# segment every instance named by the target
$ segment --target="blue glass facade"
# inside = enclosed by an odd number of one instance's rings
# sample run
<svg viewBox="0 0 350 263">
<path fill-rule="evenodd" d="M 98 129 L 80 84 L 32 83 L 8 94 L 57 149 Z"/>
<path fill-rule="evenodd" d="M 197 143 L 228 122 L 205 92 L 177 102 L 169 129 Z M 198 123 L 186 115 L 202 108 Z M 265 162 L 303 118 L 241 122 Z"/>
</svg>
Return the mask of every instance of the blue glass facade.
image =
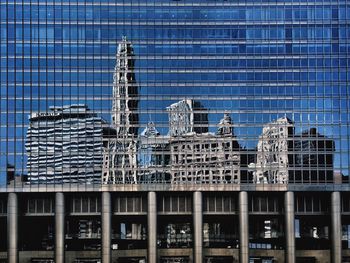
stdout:
<svg viewBox="0 0 350 263">
<path fill-rule="evenodd" d="M 257 263 L 350 262 L 350 197 L 349 193 L 350 115 L 350 1 L 342 0 L 68 0 L 0 0 L 0 256 L 0 262 L 76 262 L 202 263 L 225 262 Z"/>
<path fill-rule="evenodd" d="M 259 140 L 263 140 L 263 127 L 282 118 L 288 119 L 293 130 L 286 135 L 285 140 L 289 142 L 287 157 L 288 178 L 289 183 L 333 183 L 339 176 L 343 183 L 348 183 L 349 167 L 349 103 L 350 89 L 349 85 L 350 19 L 350 4 L 346 1 L 190 1 L 185 0 L 175 1 L 28 1 L 1 1 L 1 106 L 0 182 L 4 188 L 15 178 L 28 176 L 26 143 L 28 127 L 30 123 L 28 116 L 36 112 L 48 112 L 51 106 L 62 107 L 75 104 L 86 104 L 91 111 L 109 122 L 111 118 L 113 94 L 113 83 L 118 45 L 124 35 L 133 47 L 133 70 L 138 91 L 136 108 L 132 109 L 138 114 L 137 129 L 140 136 L 149 121 L 153 122 L 161 137 L 149 145 L 140 143 L 139 151 L 156 151 L 163 164 L 153 174 L 161 173 L 162 182 L 170 182 L 167 166 L 172 164 L 171 149 L 164 138 L 169 135 L 169 106 L 183 100 L 190 100 L 200 103 L 201 112 L 207 114 L 205 124 L 198 122 L 195 126 L 206 126 L 202 131 L 216 133 L 224 114 L 230 115 L 235 141 L 230 151 L 241 155 L 237 164 L 242 183 L 277 182 L 272 179 L 257 180 L 254 173 L 259 165 Z M 305 153 L 298 165 L 290 153 L 300 155 L 300 151 Z M 31 183 L 24 179 L 13 182 L 18 185 Z M 305 176 L 303 170 L 316 170 Z M 141 170 L 140 175 L 147 177 L 147 172 Z M 269 166 L 269 161 L 259 166 Z M 269 169 L 261 169 L 262 175 Z"/>
</svg>

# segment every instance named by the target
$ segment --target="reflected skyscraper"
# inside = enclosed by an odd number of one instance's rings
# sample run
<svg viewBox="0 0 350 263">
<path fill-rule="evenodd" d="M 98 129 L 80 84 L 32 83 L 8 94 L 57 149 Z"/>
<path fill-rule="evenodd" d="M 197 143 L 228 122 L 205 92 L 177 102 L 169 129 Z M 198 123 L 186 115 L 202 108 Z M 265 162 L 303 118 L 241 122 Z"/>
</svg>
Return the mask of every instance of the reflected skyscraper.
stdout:
<svg viewBox="0 0 350 263">
<path fill-rule="evenodd" d="M 118 45 L 116 57 L 116 63 L 113 76 L 113 84 L 112 109 L 111 113 L 112 117 L 112 124 L 116 130 L 116 136 L 110 138 L 107 142 L 107 148 L 104 153 L 103 169 L 102 176 L 102 182 L 106 184 L 111 183 L 137 183 L 137 149 L 138 123 L 138 87 L 135 80 L 134 67 L 133 48 L 131 42 L 127 40 L 124 36 L 122 40 Z"/>
<path fill-rule="evenodd" d="M 169 116 L 169 136 L 180 136 L 184 134 L 194 132 L 199 133 L 203 133 L 208 131 L 208 115 L 202 105 L 197 101 L 195 101 L 189 99 L 183 100 L 178 102 L 174 103 L 167 107 L 167 109 Z"/>
<path fill-rule="evenodd" d="M 132 45 L 130 41 L 129 42 L 125 36 L 118 45 L 116 57 L 116 63 L 113 76 L 112 123 L 116 128 L 118 138 L 129 138 L 138 134 L 138 98 L 139 94 L 134 71 L 134 53 Z"/>
<path fill-rule="evenodd" d="M 171 174 L 171 182 L 175 184 L 184 184 L 188 183 L 201 184 L 240 184 L 240 159 L 239 146 L 232 133 L 232 124 L 230 116 L 225 114 L 223 118 L 218 125 L 218 129 L 217 134 L 209 133 L 205 133 L 189 132 L 170 138 L 170 146 L 171 160 L 170 164 Z"/>
<path fill-rule="evenodd" d="M 337 177 L 337 173 L 334 169 L 334 155 L 335 145 L 333 140 L 319 133 L 315 127 L 310 129 L 298 135 L 294 135 L 294 138 L 289 140 L 289 177 L 293 182 L 308 183 L 315 181 L 322 183 L 336 183 Z"/>
<path fill-rule="evenodd" d="M 110 133 L 110 129 L 105 121 L 100 117 L 90 111 L 86 105 L 71 105 L 62 107 L 51 107 L 49 112 L 44 112 L 32 113 L 29 117 L 30 123 L 27 134 L 26 148 L 28 156 L 27 168 L 28 172 L 28 183 L 35 184 L 90 183 L 90 184 L 100 182 L 102 170 L 103 139 L 106 134 Z"/>
<path fill-rule="evenodd" d="M 289 143 L 288 141 L 293 134 L 293 123 L 286 117 L 280 118 L 273 122 L 266 124 L 263 128 L 262 134 L 259 138 L 259 141 L 257 147 L 257 151 L 256 164 L 252 163 L 250 166 L 253 170 L 253 181 L 258 184 L 262 183 L 283 184 L 288 183 L 288 169 L 289 165 L 288 161 Z"/>
<path fill-rule="evenodd" d="M 170 168 L 169 138 L 169 136 L 165 135 L 160 135 L 153 122 L 148 122 L 147 125 L 141 133 L 139 138 L 138 147 L 138 178 L 140 182 L 145 183 L 165 183 L 169 182 L 170 178 L 169 172 Z"/>
</svg>

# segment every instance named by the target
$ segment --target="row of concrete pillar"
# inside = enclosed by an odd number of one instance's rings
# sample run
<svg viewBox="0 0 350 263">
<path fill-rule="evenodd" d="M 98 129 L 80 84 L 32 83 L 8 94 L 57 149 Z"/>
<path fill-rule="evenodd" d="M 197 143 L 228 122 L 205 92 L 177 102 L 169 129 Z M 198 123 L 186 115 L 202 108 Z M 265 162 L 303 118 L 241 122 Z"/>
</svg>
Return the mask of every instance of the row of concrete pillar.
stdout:
<svg viewBox="0 0 350 263">
<path fill-rule="evenodd" d="M 8 195 L 7 225 L 8 231 L 8 263 L 18 263 L 18 201 L 16 192 Z M 331 197 L 331 223 L 332 263 L 341 263 L 341 225 L 340 192 L 332 192 Z M 65 202 L 63 193 L 56 193 L 55 200 L 55 263 L 64 263 L 65 217 Z M 194 245 L 193 254 L 195 263 L 203 263 L 203 233 L 202 192 L 193 192 L 193 209 Z M 285 263 L 295 263 L 295 241 L 294 234 L 295 230 L 294 225 L 294 192 L 286 192 L 284 200 L 285 202 L 285 234 L 286 238 Z M 239 263 L 249 263 L 249 234 L 248 211 L 248 193 L 244 191 L 239 193 L 239 208 L 240 250 L 239 254 L 240 258 Z M 112 218 L 111 203 L 111 194 L 108 192 L 102 192 L 102 263 L 111 263 L 111 222 Z M 155 192 L 148 192 L 148 256 L 148 263 L 157 263 L 157 200 Z"/>
</svg>

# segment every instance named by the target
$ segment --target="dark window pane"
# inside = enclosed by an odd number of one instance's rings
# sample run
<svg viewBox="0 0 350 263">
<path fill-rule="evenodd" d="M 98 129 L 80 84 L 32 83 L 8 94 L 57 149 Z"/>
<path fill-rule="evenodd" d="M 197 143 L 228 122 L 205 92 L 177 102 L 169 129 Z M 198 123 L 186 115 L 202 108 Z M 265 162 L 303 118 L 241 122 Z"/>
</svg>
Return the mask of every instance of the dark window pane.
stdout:
<svg viewBox="0 0 350 263">
<path fill-rule="evenodd" d="M 30 199 L 28 203 L 28 212 L 31 213 L 35 213 L 35 199 Z"/>
<path fill-rule="evenodd" d="M 170 211 L 171 203 L 170 205 L 171 200 L 169 196 L 166 196 L 164 199 L 164 212 L 170 212 Z"/>
<path fill-rule="evenodd" d="M 260 210 L 260 198 L 256 197 L 252 197 L 253 205 L 253 211 L 255 212 L 259 212 Z"/>
<path fill-rule="evenodd" d="M 215 197 L 210 197 L 209 200 L 209 211 L 211 212 L 215 212 Z"/>
<path fill-rule="evenodd" d="M 187 212 L 192 212 L 192 198 L 188 196 L 187 198 L 186 196 L 186 202 Z"/>
<path fill-rule="evenodd" d="M 142 198 L 142 212 L 147 212 L 147 199 L 144 195 Z"/>
<path fill-rule="evenodd" d="M 96 204 L 97 198 L 93 197 L 91 197 L 90 200 L 90 212 L 93 213 L 97 212 L 97 209 Z"/>
<path fill-rule="evenodd" d="M 141 197 L 135 197 L 134 200 L 135 204 L 134 202 L 135 208 L 135 212 L 141 212 Z"/>
<path fill-rule="evenodd" d="M 120 200 L 120 212 L 126 212 L 127 210 L 126 201 L 127 203 L 127 198 L 125 197 L 121 197 Z"/>
<path fill-rule="evenodd" d="M 82 213 L 86 213 L 89 212 L 89 199 L 87 197 L 83 197 L 85 198 L 82 198 Z"/>
<path fill-rule="evenodd" d="M 127 212 L 134 212 L 133 207 L 133 205 L 134 197 L 127 197 Z"/>
<path fill-rule="evenodd" d="M 120 198 L 118 197 L 114 199 L 114 212 L 119 212 L 119 204 Z"/>
<path fill-rule="evenodd" d="M 224 197 L 224 212 L 230 212 L 230 201 L 231 197 L 225 196 Z"/>
<path fill-rule="evenodd" d="M 172 199 L 172 212 L 177 212 L 179 211 L 178 204 L 178 196 L 173 196 Z"/>
<path fill-rule="evenodd" d="M 276 212 L 277 210 L 275 206 L 275 201 L 278 201 L 273 197 L 274 196 L 268 198 L 268 211 L 271 212 Z"/>
<path fill-rule="evenodd" d="M 216 211 L 218 212 L 222 212 L 223 207 L 222 206 L 222 197 L 218 196 L 216 198 Z"/>
<path fill-rule="evenodd" d="M 180 196 L 179 199 L 179 212 L 185 212 L 186 210 L 186 197 L 184 196 Z"/>
<path fill-rule="evenodd" d="M 81 208 L 81 199 L 79 198 L 75 198 L 73 199 L 74 201 L 73 212 L 78 213 L 80 213 L 82 211 Z"/>
<path fill-rule="evenodd" d="M 53 212 L 51 210 L 51 199 L 44 199 L 44 213 L 49 213 Z"/>
<path fill-rule="evenodd" d="M 267 197 L 261 197 L 260 199 L 259 197 L 261 204 L 261 211 L 266 212 L 267 212 Z"/>
</svg>

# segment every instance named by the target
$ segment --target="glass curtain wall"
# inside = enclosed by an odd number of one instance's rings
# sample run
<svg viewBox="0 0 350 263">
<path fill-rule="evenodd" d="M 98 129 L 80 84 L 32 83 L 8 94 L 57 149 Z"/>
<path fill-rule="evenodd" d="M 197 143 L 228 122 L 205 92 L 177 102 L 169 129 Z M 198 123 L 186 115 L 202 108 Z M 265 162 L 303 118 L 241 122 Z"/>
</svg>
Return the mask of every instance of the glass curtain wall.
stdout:
<svg viewBox="0 0 350 263">
<path fill-rule="evenodd" d="M 1 1 L 1 26 L 0 167 L 0 187 L 33 187 L 57 184 L 148 184 L 152 183 L 173 184 L 285 184 L 289 183 L 316 184 L 349 183 L 349 68 L 350 7 L 348 1 L 252 1 L 203 1 L 141 0 L 119 1 L 64 0 L 50 1 L 26 0 L 20 1 Z"/>
</svg>

